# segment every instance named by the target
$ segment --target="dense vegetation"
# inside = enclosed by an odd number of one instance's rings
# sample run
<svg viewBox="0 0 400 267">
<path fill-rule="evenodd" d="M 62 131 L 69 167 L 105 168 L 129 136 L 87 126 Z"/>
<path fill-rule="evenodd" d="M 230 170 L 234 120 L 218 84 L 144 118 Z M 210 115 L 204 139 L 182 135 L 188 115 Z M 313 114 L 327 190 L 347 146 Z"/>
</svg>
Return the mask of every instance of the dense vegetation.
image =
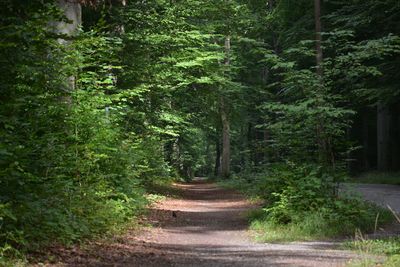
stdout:
<svg viewBox="0 0 400 267">
<path fill-rule="evenodd" d="M 342 0 L 328 1 L 292 0 L 126 1 L 2 0 L 0 34 L 1 38 L 0 155 L 0 258 L 44 246 L 51 242 L 70 243 L 117 228 L 140 212 L 146 204 L 145 194 L 154 184 L 175 179 L 192 179 L 195 175 L 228 178 L 265 200 L 267 205 L 261 217 L 275 227 L 302 225 L 304 217 L 310 220 L 302 235 L 318 226 L 333 229 L 329 235 L 348 234 L 360 227 L 367 230 L 374 226 L 377 209 L 356 200 L 338 198 L 337 184 L 350 173 L 373 170 L 394 171 L 400 167 L 400 89 L 400 1 Z M 340 223 L 341 229 L 329 227 Z"/>
</svg>

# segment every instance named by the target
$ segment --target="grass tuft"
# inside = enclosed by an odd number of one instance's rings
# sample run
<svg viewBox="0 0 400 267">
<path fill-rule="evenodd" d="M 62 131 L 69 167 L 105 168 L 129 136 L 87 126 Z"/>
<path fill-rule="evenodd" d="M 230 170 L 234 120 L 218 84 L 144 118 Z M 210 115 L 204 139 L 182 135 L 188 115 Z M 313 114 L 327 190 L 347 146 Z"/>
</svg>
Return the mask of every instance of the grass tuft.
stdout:
<svg viewBox="0 0 400 267">
<path fill-rule="evenodd" d="M 312 211 L 305 213 L 289 223 L 285 224 L 280 224 L 270 220 L 263 209 L 255 210 L 249 215 L 250 225 L 250 229 L 254 231 L 254 236 L 257 242 L 282 242 L 301 241 L 322 240 L 326 240 L 334 238 L 343 238 L 351 236 L 358 231 L 360 227 L 363 227 L 362 231 L 371 231 L 373 228 L 373 216 L 367 217 L 371 219 L 363 225 L 359 222 L 355 222 L 351 220 L 341 219 L 340 223 L 337 219 L 328 216 L 324 212 L 318 211 Z M 382 210 L 383 216 L 381 216 L 378 223 L 381 225 L 393 220 L 389 212 Z M 375 207 L 371 207 L 370 212 L 375 212 Z"/>
<path fill-rule="evenodd" d="M 383 260 L 379 259 L 367 258 L 359 260 L 354 261 L 349 263 L 348 267 L 367 267 L 371 266 L 392 267 L 396 267 L 400 266 L 400 237 L 390 237 L 385 239 L 377 239 L 371 240 L 365 239 L 355 240 L 344 243 L 343 247 L 346 249 L 351 249 L 363 254 L 367 254 L 380 256 L 384 255 L 387 257 Z"/>
</svg>

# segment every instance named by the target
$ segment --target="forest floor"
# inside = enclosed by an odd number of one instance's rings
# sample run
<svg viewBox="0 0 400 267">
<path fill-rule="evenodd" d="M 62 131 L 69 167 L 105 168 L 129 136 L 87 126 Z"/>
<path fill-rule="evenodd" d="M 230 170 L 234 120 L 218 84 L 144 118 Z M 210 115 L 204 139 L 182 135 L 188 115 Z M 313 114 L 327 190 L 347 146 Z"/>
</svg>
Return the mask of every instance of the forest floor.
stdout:
<svg viewBox="0 0 400 267">
<path fill-rule="evenodd" d="M 48 263 L 34 266 L 139 266 L 143 267 L 192 266 L 208 267 L 233 266 L 316 266 L 320 267 L 331 266 L 345 266 L 347 262 L 361 256 L 353 252 L 339 249 L 339 242 L 331 241 L 297 242 L 282 244 L 259 244 L 252 241 L 247 222 L 246 215 L 249 211 L 258 207 L 258 205 L 247 201 L 244 197 L 236 192 L 218 187 L 216 184 L 201 180 L 188 184 L 181 183 L 174 185 L 180 197 L 169 197 L 155 204 L 147 217 L 147 222 L 153 226 L 130 231 L 123 235 L 102 241 L 97 241 L 83 247 L 76 247 L 68 249 L 57 248 L 51 253 L 58 255 Z"/>
</svg>

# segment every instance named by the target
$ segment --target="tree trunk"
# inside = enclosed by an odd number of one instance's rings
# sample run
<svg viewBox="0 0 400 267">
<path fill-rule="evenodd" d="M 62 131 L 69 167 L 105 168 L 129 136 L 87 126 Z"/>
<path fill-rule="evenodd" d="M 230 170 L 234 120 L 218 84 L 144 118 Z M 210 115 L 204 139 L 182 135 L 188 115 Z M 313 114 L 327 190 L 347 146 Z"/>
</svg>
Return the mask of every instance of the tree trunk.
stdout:
<svg viewBox="0 0 400 267">
<path fill-rule="evenodd" d="M 214 172 L 215 176 L 218 176 L 220 172 L 221 158 L 221 151 L 220 147 L 219 136 L 216 140 L 215 147 L 216 151 L 215 164 Z"/>
<path fill-rule="evenodd" d="M 224 97 L 221 93 L 220 100 L 220 113 L 222 125 L 222 145 L 221 168 L 221 177 L 225 178 L 229 177 L 230 173 L 230 125 L 228 116 L 227 112 L 227 108 Z M 224 64 L 227 70 L 225 71 L 230 71 L 228 70 L 230 63 L 230 36 L 226 36 L 225 41 L 225 59 Z"/>
<path fill-rule="evenodd" d="M 265 149 L 264 154 L 264 162 L 263 160 L 264 164 L 265 164 L 269 162 L 269 155 L 267 147 L 268 147 L 268 144 L 270 137 L 269 131 L 266 128 L 264 131 L 264 145 Z"/>
<path fill-rule="evenodd" d="M 316 66 L 317 74 L 321 79 L 323 75 L 322 63 L 323 59 L 323 54 L 321 45 L 322 41 L 321 32 L 321 18 L 320 20 L 321 14 L 321 1 L 319 0 L 314 0 L 315 16 L 315 22 L 316 42 Z"/>
<path fill-rule="evenodd" d="M 64 14 L 69 21 L 70 22 L 65 22 L 61 21 L 56 23 L 56 32 L 60 34 L 64 34 L 68 36 L 73 36 L 77 34 L 79 28 L 82 23 L 82 13 L 81 6 L 78 1 L 68 0 L 58 0 L 58 4 L 57 4 L 60 9 L 64 11 Z M 62 39 L 61 38 L 60 42 L 67 42 L 66 40 Z"/>
<path fill-rule="evenodd" d="M 390 151 L 389 152 L 390 132 L 390 113 L 389 109 L 387 105 L 380 100 L 377 104 L 377 166 L 378 170 L 383 171 L 388 171 L 390 167 L 389 161 L 390 159 L 389 155 Z"/>
<path fill-rule="evenodd" d="M 316 53 L 316 73 L 319 80 L 316 105 L 321 106 L 324 102 L 323 96 L 325 95 L 323 81 L 323 69 L 322 65 L 323 59 L 322 43 L 321 28 L 322 30 L 321 21 L 321 0 L 314 0 L 315 29 Z M 319 115 L 317 118 L 316 127 L 316 140 L 318 144 L 319 154 L 319 161 L 323 164 L 330 164 L 335 169 L 335 157 L 333 152 L 331 138 L 328 136 L 326 136 L 326 130 L 324 126 L 323 118 Z"/>
<path fill-rule="evenodd" d="M 221 167 L 221 175 L 224 179 L 225 178 L 229 177 L 230 173 L 230 126 L 228 118 L 226 112 L 226 108 L 225 104 L 224 99 L 225 98 L 221 97 L 220 102 L 220 109 L 222 125 L 222 146 Z"/>
<path fill-rule="evenodd" d="M 270 11 L 271 10 L 273 9 L 275 4 L 275 0 L 268 0 L 267 3 L 267 7 Z"/>
<path fill-rule="evenodd" d="M 391 164 L 392 168 L 390 169 L 393 171 L 399 171 L 400 169 L 400 116 L 400 103 L 398 103 L 394 105 L 394 110 L 392 110 L 391 125 L 391 139 L 393 143 L 391 152 L 392 163 Z"/>
<path fill-rule="evenodd" d="M 61 21 L 53 23 L 54 27 L 54 31 L 58 34 L 62 34 L 70 37 L 76 35 L 78 32 L 79 28 L 82 23 L 82 12 L 80 3 L 78 1 L 66 0 L 58 0 L 57 5 L 60 9 L 64 11 L 64 15 L 69 21 L 67 22 Z M 72 76 L 67 78 L 66 85 L 62 89 L 66 91 L 71 91 L 75 90 L 76 84 L 76 77 Z M 60 44 L 67 45 L 71 42 L 70 41 L 59 37 L 58 41 Z M 72 101 L 68 95 L 65 99 L 66 102 L 69 103 Z"/>
<path fill-rule="evenodd" d="M 369 153 L 370 149 L 369 144 L 370 137 L 369 136 L 369 117 L 368 110 L 365 109 L 361 112 L 363 112 L 362 117 L 362 134 L 363 154 L 363 166 L 362 166 L 364 170 L 369 170 L 370 168 L 370 164 Z"/>
</svg>

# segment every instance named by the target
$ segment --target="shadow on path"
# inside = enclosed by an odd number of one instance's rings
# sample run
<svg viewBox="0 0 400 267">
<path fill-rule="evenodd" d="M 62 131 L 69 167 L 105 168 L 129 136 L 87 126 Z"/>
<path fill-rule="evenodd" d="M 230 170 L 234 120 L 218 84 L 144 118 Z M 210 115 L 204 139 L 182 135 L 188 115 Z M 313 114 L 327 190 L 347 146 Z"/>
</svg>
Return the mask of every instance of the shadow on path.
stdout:
<svg viewBox="0 0 400 267">
<path fill-rule="evenodd" d="M 358 256 L 350 252 L 337 249 L 337 244 L 333 242 L 300 242 L 284 244 L 256 244 L 249 237 L 246 213 L 257 206 L 248 202 L 243 196 L 231 190 L 223 189 L 212 183 L 202 180 L 198 180 L 191 183 L 181 183 L 174 186 L 180 191 L 181 199 L 168 198 L 157 204 L 150 213 L 148 220 L 154 227 L 143 229 L 141 233 L 133 232 L 93 246 L 85 250 L 68 250 L 60 255 L 62 263 L 54 265 L 63 266 L 137 266 L 144 267 L 193 266 L 208 267 L 231 266 L 235 267 L 250 266 L 316 266 L 320 267 L 331 266 L 344 266 L 347 261 Z"/>
</svg>

